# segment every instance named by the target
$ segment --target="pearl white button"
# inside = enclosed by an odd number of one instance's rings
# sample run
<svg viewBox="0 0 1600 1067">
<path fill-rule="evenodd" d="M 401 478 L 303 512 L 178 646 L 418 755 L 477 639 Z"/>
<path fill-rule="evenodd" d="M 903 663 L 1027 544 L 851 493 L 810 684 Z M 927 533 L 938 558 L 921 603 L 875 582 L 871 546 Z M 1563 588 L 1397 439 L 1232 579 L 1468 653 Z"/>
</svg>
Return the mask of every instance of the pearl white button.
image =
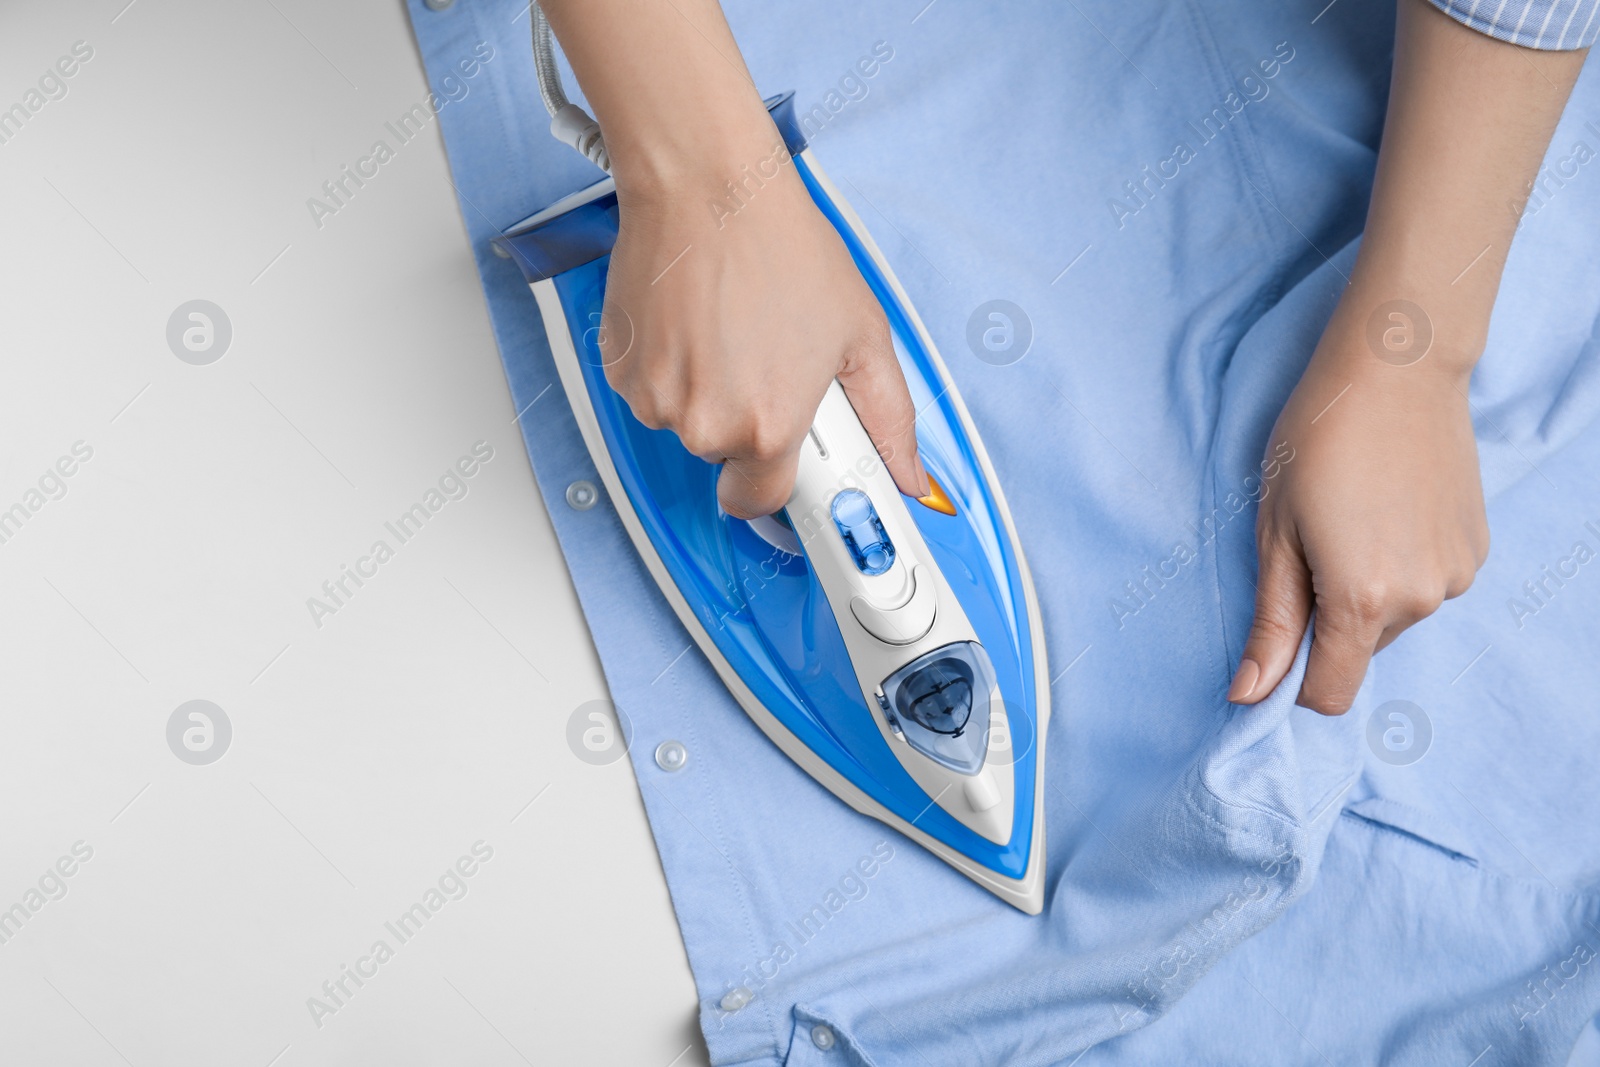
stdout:
<svg viewBox="0 0 1600 1067">
<path fill-rule="evenodd" d="M 729 1012 L 737 1012 L 748 1004 L 753 998 L 753 994 L 747 987 L 739 986 L 725 994 L 719 1003 L 722 1010 Z"/>
<path fill-rule="evenodd" d="M 824 1051 L 830 1050 L 836 1044 L 836 1036 L 830 1027 L 824 1024 L 816 1024 L 811 1031 L 811 1039 L 816 1047 Z"/>
<path fill-rule="evenodd" d="M 688 755 L 685 747 L 682 743 L 675 740 L 669 740 L 661 743 L 655 751 L 654 758 L 659 767 L 665 771 L 674 772 L 682 769 L 687 763 Z"/>
<path fill-rule="evenodd" d="M 594 484 L 586 480 L 580 480 L 572 483 L 568 486 L 565 496 L 569 505 L 576 510 L 585 511 L 593 507 L 598 501 L 598 491 Z"/>
</svg>

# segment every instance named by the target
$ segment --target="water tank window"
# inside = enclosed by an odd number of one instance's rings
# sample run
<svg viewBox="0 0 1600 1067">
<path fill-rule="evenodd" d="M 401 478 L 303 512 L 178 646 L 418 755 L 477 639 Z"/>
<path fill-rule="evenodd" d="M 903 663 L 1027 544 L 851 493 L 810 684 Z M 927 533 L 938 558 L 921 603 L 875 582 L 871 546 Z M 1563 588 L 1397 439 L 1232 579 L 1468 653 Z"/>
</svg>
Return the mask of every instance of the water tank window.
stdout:
<svg viewBox="0 0 1600 1067">
<path fill-rule="evenodd" d="M 890 569 L 895 559 L 895 549 L 869 497 L 858 489 L 847 489 L 835 495 L 831 509 L 833 519 L 856 567 L 866 575 L 879 575 Z"/>
</svg>

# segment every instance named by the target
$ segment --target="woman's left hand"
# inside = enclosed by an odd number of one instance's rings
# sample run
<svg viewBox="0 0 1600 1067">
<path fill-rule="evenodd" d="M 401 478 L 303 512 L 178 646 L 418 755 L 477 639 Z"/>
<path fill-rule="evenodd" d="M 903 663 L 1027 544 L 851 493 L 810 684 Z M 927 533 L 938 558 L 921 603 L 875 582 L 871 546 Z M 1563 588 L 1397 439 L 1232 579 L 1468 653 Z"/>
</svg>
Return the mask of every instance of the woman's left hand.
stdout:
<svg viewBox="0 0 1600 1067">
<path fill-rule="evenodd" d="M 1289 670 L 1314 607 L 1315 634 L 1298 703 L 1327 715 L 1348 711 L 1373 654 L 1467 588 L 1487 556 L 1489 537 L 1467 392 L 1472 360 L 1434 350 L 1407 364 L 1432 331 L 1423 312 L 1390 309 L 1367 289 L 1351 288 L 1337 311 L 1275 426 L 1267 454 L 1284 460 L 1261 502 L 1257 523 L 1259 571 L 1255 620 L 1228 698 L 1235 703 L 1255 703 L 1271 692 Z M 1366 329 L 1376 312 L 1380 330 Z M 1368 338 L 1375 331 L 1381 358 Z"/>
</svg>

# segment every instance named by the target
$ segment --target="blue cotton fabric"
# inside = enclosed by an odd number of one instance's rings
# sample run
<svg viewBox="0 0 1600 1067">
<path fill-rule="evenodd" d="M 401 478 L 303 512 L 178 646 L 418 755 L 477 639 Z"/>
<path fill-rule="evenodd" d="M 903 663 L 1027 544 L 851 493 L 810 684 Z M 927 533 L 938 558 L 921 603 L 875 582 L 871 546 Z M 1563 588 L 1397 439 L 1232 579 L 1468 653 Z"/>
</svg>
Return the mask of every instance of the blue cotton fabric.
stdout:
<svg viewBox="0 0 1600 1067">
<path fill-rule="evenodd" d="M 1600 1063 L 1600 700 L 1600 362 L 1600 82 L 1592 66 L 1580 80 L 1518 234 L 1471 396 L 1495 545 L 1475 587 L 1378 655 L 1350 714 L 1331 720 L 1293 706 L 1306 652 L 1274 696 L 1247 710 L 1223 696 L 1253 616 L 1254 514 L 1268 432 L 1341 294 L 1363 225 L 1392 60 L 1393 4 L 1343 2 L 987 5 L 959 1 L 725 5 L 756 81 L 767 94 L 792 88 L 813 122 L 813 152 L 873 231 L 941 349 L 994 461 L 1036 577 L 1055 681 L 1047 766 L 1048 900 L 1043 916 L 1026 917 L 809 781 L 740 712 L 654 587 L 609 505 L 576 512 L 562 496 L 574 479 L 598 480 L 559 388 L 535 306 L 515 266 L 490 252 L 494 233 L 597 177 L 593 168 L 549 136 L 534 81 L 522 0 L 460 0 L 442 13 L 411 0 L 411 13 L 434 88 L 483 40 L 496 49 L 467 98 L 440 113 L 451 165 L 527 445 L 617 703 L 632 721 L 634 764 L 693 969 L 711 1059 L 725 1065 L 1284 1063 L 1456 1065 Z M 1035 336 L 1024 359 L 996 367 L 967 348 L 968 317 L 996 297 L 1023 307 Z M 666 774 L 649 756 L 667 738 L 688 747 L 688 768 Z M 856 66 L 881 41 L 893 54 L 869 79 Z M 752 995 L 737 1012 L 719 1006 L 739 986 Z"/>
</svg>

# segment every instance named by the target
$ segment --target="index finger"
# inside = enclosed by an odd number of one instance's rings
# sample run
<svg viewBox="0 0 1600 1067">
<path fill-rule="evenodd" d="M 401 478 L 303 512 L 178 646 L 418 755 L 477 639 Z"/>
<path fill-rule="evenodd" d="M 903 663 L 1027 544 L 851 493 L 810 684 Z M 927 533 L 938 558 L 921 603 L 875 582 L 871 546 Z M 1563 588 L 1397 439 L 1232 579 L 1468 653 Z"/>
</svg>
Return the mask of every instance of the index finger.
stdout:
<svg viewBox="0 0 1600 1067">
<path fill-rule="evenodd" d="M 728 457 L 718 477 L 717 488 L 719 501 L 724 511 L 737 518 L 750 519 L 774 513 L 786 505 L 792 494 L 797 472 L 799 455 L 797 447 L 775 457 Z"/>
<path fill-rule="evenodd" d="M 1341 715 L 1352 706 L 1384 628 L 1381 623 L 1354 609 L 1340 605 L 1319 604 L 1313 620 L 1313 637 L 1306 672 L 1296 703 L 1325 715 Z"/>
</svg>

